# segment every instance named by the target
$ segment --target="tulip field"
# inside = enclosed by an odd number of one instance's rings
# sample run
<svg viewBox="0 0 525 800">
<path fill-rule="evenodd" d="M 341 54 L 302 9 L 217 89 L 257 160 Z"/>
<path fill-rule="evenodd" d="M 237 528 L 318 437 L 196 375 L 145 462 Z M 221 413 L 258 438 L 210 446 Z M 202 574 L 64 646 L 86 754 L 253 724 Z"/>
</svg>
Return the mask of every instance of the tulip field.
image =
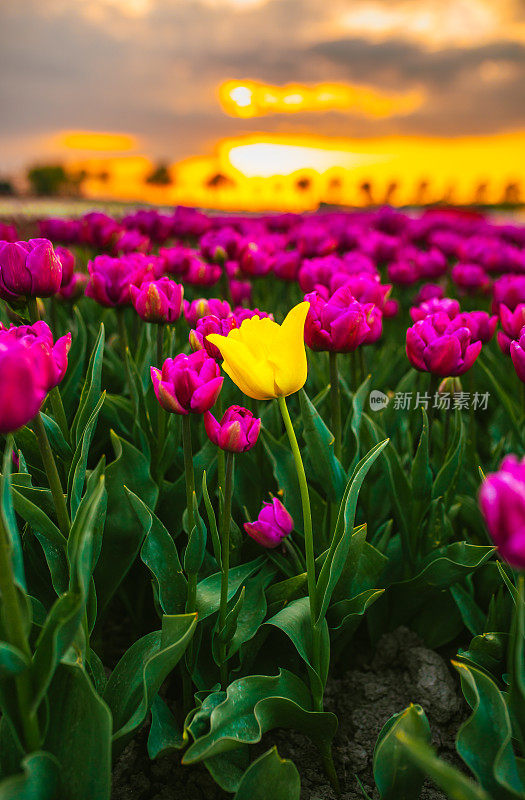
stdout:
<svg viewBox="0 0 525 800">
<path fill-rule="evenodd" d="M 234 799 L 239 800 L 438 800 L 513 800 L 525 796 L 525 227 L 450 207 L 409 214 L 391 208 L 257 216 L 222 216 L 181 207 L 169 212 L 146 208 L 118 218 L 94 211 L 79 218 L 0 221 L 0 800 Z"/>
</svg>

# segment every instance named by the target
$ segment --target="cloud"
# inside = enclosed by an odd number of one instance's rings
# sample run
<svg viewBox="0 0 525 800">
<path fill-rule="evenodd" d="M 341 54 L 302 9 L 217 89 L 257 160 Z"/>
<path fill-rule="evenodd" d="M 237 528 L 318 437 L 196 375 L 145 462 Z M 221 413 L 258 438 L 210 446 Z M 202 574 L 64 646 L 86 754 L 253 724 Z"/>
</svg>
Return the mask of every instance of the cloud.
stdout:
<svg viewBox="0 0 525 800">
<path fill-rule="evenodd" d="M 21 164 L 60 129 L 125 131 L 140 138 L 144 151 L 156 158 L 179 158 L 208 150 L 219 137 L 258 129 L 356 136 L 434 133 L 451 134 L 480 133 L 525 127 L 522 98 L 525 75 L 525 44 L 508 30 L 522 31 L 525 15 L 516 0 L 467 0 L 488 8 L 493 22 L 489 39 L 484 35 L 476 45 L 440 45 L 386 26 L 380 35 L 353 29 L 346 0 L 167 0 L 10 0 L 0 5 L 0 100 L 2 111 L 0 134 L 1 169 Z M 415 86 L 423 88 L 430 99 L 409 116 L 373 121 L 351 113 L 301 114 L 294 118 L 277 116 L 242 122 L 224 116 L 216 95 L 217 85 L 227 78 L 253 79 L 270 83 L 337 81 L 371 84 L 379 90 L 406 92 Z M 373 0 L 375 7 L 382 6 L 398 17 L 437 6 L 434 0 Z M 450 9 L 466 0 L 440 0 L 439 8 Z M 371 0 L 356 0 L 351 9 L 370 8 Z"/>
</svg>

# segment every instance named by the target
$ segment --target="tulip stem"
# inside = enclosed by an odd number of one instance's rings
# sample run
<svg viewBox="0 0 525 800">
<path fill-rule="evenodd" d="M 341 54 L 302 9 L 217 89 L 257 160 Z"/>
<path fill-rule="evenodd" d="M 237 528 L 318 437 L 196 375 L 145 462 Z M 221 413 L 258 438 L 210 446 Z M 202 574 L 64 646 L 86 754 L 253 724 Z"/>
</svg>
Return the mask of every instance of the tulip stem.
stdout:
<svg viewBox="0 0 525 800">
<path fill-rule="evenodd" d="M 331 412 L 332 428 L 332 432 L 334 436 L 334 452 L 339 461 L 341 460 L 342 434 L 341 431 L 341 409 L 340 390 L 337 359 L 337 353 L 329 351 L 330 380 Z"/>
<path fill-rule="evenodd" d="M 520 690 L 518 686 L 513 685 L 516 681 L 519 682 L 522 668 L 522 653 L 524 645 L 523 639 L 524 635 L 525 607 L 525 576 L 522 570 L 517 572 L 516 587 L 516 593 L 514 613 L 510 633 L 510 644 L 508 654 L 508 672 L 511 677 L 510 689 L 518 694 Z M 521 749 L 522 753 L 525 752 L 525 721 L 521 715 L 516 714 L 516 720 L 517 736 Z"/>
<path fill-rule="evenodd" d="M 225 452 L 218 446 L 217 451 L 218 480 L 219 493 L 221 488 L 224 492 L 225 484 Z M 221 422 L 223 414 L 222 401 L 222 397 L 220 393 L 216 403 L 216 409 L 219 422 Z"/>
<path fill-rule="evenodd" d="M 304 564 L 302 562 L 299 554 L 295 546 L 291 540 L 290 536 L 284 538 L 282 543 L 286 551 L 287 551 L 291 558 L 297 571 L 297 575 L 303 574 L 305 570 Z"/>
<path fill-rule="evenodd" d="M 39 314 L 37 298 L 35 297 L 27 297 L 27 306 L 30 320 L 31 324 L 34 324 L 40 320 L 40 314 Z"/>
<path fill-rule="evenodd" d="M 193 502 L 195 491 L 194 472 L 193 463 L 191 433 L 191 418 L 188 413 L 182 417 L 183 452 L 184 456 L 186 491 L 187 509 L 188 541 L 195 524 Z M 188 643 L 186 662 L 186 666 L 183 670 L 183 703 L 186 714 L 191 708 L 191 694 L 192 680 L 191 676 L 193 668 L 194 654 L 193 639 Z M 197 574 L 189 572 L 187 584 L 186 613 L 194 612 L 196 603 Z"/>
<path fill-rule="evenodd" d="M 288 436 L 295 463 L 300 489 L 302 503 L 308 590 L 309 596 L 313 654 L 313 673 L 311 682 L 314 710 L 323 711 L 323 688 L 319 689 L 321 671 L 321 641 L 322 627 L 316 623 L 317 611 L 317 592 L 315 566 L 315 558 L 310 501 L 307 482 L 302 458 L 293 426 L 286 403 L 285 397 L 281 396 L 277 399 Z M 338 781 L 334 766 L 332 752 L 330 743 L 324 743 L 320 749 L 324 767 L 327 776 L 334 787 L 338 791 Z"/>
<path fill-rule="evenodd" d="M 40 453 L 44 466 L 53 498 L 55 509 L 60 530 L 64 537 L 68 538 L 71 525 L 65 498 L 53 453 L 51 449 L 40 411 L 35 417 L 33 421 L 33 427 L 37 440 Z"/>
<path fill-rule="evenodd" d="M 310 603 L 310 613 L 313 629 L 315 628 L 316 614 L 316 585 L 315 562 L 311 513 L 308 487 L 302 458 L 293 426 L 286 403 L 285 397 L 281 396 L 277 398 L 279 406 L 290 444 L 295 463 L 298 479 L 302 504 L 307 572 L 308 588 Z"/>
<path fill-rule="evenodd" d="M 156 363 L 159 370 L 162 366 L 163 360 L 164 334 L 164 326 L 160 324 L 154 326 L 157 328 L 156 335 Z"/>
<path fill-rule="evenodd" d="M 221 519 L 220 531 L 221 543 L 221 589 L 218 628 L 219 637 L 223 636 L 227 612 L 229 572 L 230 528 L 233 479 L 234 453 L 228 452 L 226 460 L 226 469 L 224 491 L 224 501 Z M 221 689 L 225 691 L 227 687 L 228 673 L 226 655 L 227 645 L 221 638 L 219 652 Z"/>
<path fill-rule="evenodd" d="M 0 590 L 3 606 L 2 621 L 7 643 L 20 650 L 30 663 L 32 656 L 24 626 L 23 618 L 19 602 L 11 556 L 11 546 L 3 511 L 0 508 Z M 16 676 L 15 682 L 19 708 L 25 743 L 26 751 L 31 752 L 37 750 L 40 744 L 40 737 L 38 721 L 36 714 L 31 712 L 32 690 L 29 669 Z M 12 448 L 9 439 L 7 446 Z"/>
<path fill-rule="evenodd" d="M 136 411 L 134 394 L 132 388 L 132 378 L 128 356 L 129 346 L 126 325 L 124 316 L 124 312 L 122 308 L 117 308 L 116 310 L 120 345 L 122 358 L 124 362 L 129 393 L 133 409 L 133 416 L 136 417 Z"/>
<path fill-rule="evenodd" d="M 155 456 L 155 463 L 154 470 L 158 479 L 159 489 L 162 482 L 163 476 L 163 472 L 161 468 L 161 459 L 164 447 L 164 443 L 166 424 L 166 417 L 167 413 L 160 403 L 157 404 L 157 438 Z M 157 325 L 156 338 L 156 364 L 161 370 L 163 361 L 164 329 L 163 325 Z"/>
</svg>

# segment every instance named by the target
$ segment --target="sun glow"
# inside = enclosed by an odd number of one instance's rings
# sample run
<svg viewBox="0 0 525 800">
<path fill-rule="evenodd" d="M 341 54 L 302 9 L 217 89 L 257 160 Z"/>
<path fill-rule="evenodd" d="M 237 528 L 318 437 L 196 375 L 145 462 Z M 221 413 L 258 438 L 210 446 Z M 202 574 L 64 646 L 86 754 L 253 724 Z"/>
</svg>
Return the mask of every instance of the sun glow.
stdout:
<svg viewBox="0 0 525 800">
<path fill-rule="evenodd" d="M 426 96 L 421 88 L 401 93 L 389 93 L 370 86 L 339 83 L 324 83 L 311 85 L 299 84 L 289 84 L 282 86 L 268 85 L 254 81 L 243 81 L 229 80 L 219 86 L 219 99 L 223 108 L 229 115 L 244 118 L 251 118 L 270 114 L 336 110 L 352 112 L 372 118 L 382 118 L 410 114 L 422 105 Z"/>
<path fill-rule="evenodd" d="M 57 144 L 62 147 L 69 150 L 95 151 L 114 152 L 122 152 L 131 150 L 136 147 L 137 141 L 133 136 L 127 134 L 119 133 L 84 131 L 66 131 L 59 134 Z"/>
<path fill-rule="evenodd" d="M 333 139 L 321 136 L 261 134 L 239 136 L 218 141 L 214 153 L 185 159 L 170 166 L 171 184 L 160 186 L 149 183 L 148 178 L 155 165 L 144 155 L 72 154 L 67 164 L 75 171 L 84 170 L 87 176 L 82 185 L 83 194 L 92 198 L 110 198 L 170 205 L 179 204 L 238 211 L 287 210 L 296 211 L 316 209 L 321 203 L 361 206 L 371 202 L 404 205 L 434 202 L 459 203 L 485 202 L 496 203 L 508 197 L 508 187 L 525 187 L 525 167 L 521 156 L 525 147 L 525 131 L 514 133 L 458 138 L 392 136 L 373 139 Z"/>
</svg>

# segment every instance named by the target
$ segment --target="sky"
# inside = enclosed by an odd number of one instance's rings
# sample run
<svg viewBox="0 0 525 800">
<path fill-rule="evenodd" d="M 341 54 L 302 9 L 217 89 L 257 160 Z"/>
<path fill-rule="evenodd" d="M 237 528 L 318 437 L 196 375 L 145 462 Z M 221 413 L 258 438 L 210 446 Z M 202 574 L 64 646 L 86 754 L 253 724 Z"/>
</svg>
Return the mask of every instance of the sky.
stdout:
<svg viewBox="0 0 525 800">
<path fill-rule="evenodd" d="M 211 151 L 219 138 L 257 131 L 355 138 L 391 136 L 466 136 L 525 130 L 525 1 L 513 0 L 1 0 L 0 17 L 0 171 L 6 172 L 63 154 L 65 131 L 107 131 L 132 135 L 137 150 L 155 160 L 173 161 Z M 303 84 L 340 83 L 384 95 L 416 96 L 418 100 L 379 118 L 358 107 L 290 114 L 269 113 L 247 120 L 227 115 L 218 100 L 218 86 L 228 79 L 257 81 L 278 86 L 291 82 Z"/>
</svg>

